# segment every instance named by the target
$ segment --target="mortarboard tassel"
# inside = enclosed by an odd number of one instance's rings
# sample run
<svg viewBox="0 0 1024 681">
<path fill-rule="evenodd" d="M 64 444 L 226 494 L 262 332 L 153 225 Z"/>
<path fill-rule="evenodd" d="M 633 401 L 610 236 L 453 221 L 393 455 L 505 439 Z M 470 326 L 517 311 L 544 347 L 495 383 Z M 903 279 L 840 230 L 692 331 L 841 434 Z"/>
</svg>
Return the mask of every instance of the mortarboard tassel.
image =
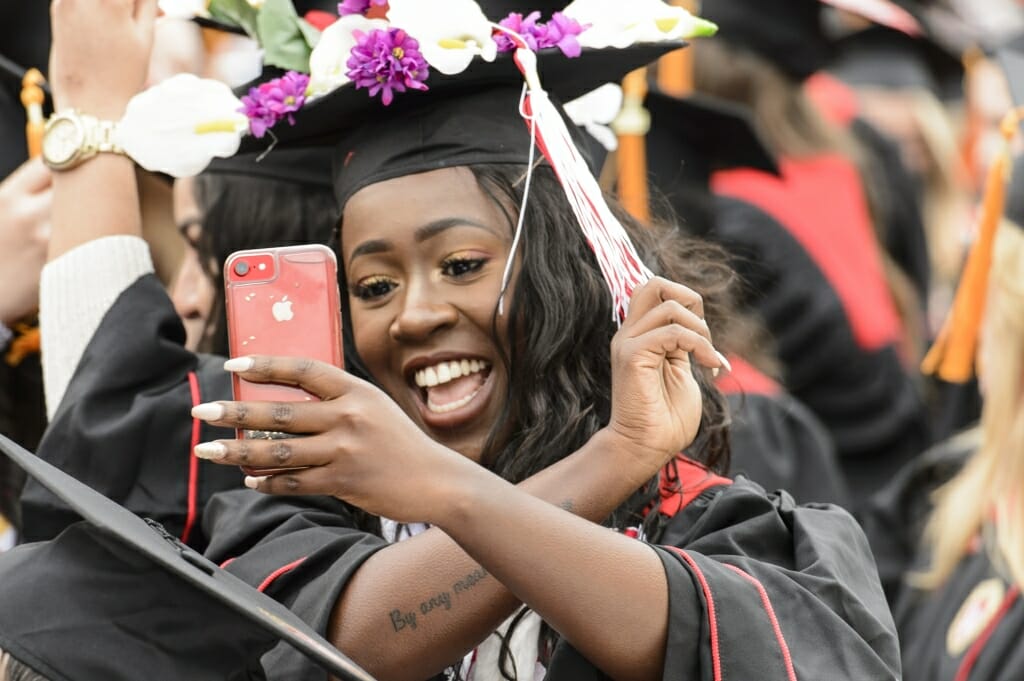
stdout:
<svg viewBox="0 0 1024 681">
<path fill-rule="evenodd" d="M 515 61 L 527 82 L 521 110 L 536 139 L 536 143 L 552 166 L 588 242 L 594 253 L 613 298 L 613 316 L 618 323 L 625 318 L 633 290 L 654 276 L 641 260 L 624 229 L 605 201 L 602 192 L 585 159 L 574 143 L 564 120 L 541 86 L 537 70 L 536 56 L 519 36 L 508 32 L 516 44 Z"/>
<path fill-rule="evenodd" d="M 646 150 L 646 137 L 650 127 L 650 115 L 642 105 L 647 93 L 647 68 L 641 68 L 627 75 L 623 82 L 623 107 L 620 114 L 613 123 L 613 127 L 618 136 L 619 145 L 616 156 L 618 171 L 618 196 L 624 208 L 637 219 L 644 223 L 649 222 L 650 216 Z"/>
<path fill-rule="evenodd" d="M 42 108 L 45 96 L 42 86 L 45 80 L 40 71 L 34 68 L 30 68 L 26 71 L 22 81 L 22 87 L 20 98 L 27 115 L 26 134 L 29 158 L 38 158 L 42 152 L 42 138 L 45 126 Z"/>
<path fill-rule="evenodd" d="M 1010 171 L 1010 144 L 1024 115 L 1024 106 L 1010 111 L 1001 122 L 1001 132 L 1005 140 L 1004 148 L 994 161 L 988 173 L 979 223 L 978 235 L 971 249 L 958 286 L 952 307 L 935 342 L 921 363 L 924 374 L 934 374 L 944 381 L 963 384 L 972 378 L 981 322 L 984 312 L 995 235 L 1003 215 Z"/>
</svg>

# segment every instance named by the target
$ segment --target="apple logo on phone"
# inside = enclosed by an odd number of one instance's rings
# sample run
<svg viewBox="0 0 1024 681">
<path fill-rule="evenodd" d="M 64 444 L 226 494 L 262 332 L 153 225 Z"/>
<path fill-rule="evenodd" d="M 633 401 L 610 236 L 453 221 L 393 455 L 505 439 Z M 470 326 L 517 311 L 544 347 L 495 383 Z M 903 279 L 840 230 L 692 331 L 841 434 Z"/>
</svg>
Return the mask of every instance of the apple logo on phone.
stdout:
<svg viewBox="0 0 1024 681">
<path fill-rule="evenodd" d="M 272 314 L 275 320 L 279 322 L 284 322 L 292 320 L 294 316 L 294 313 L 292 307 L 292 301 L 289 301 L 286 295 L 282 300 L 273 304 L 272 309 Z"/>
</svg>

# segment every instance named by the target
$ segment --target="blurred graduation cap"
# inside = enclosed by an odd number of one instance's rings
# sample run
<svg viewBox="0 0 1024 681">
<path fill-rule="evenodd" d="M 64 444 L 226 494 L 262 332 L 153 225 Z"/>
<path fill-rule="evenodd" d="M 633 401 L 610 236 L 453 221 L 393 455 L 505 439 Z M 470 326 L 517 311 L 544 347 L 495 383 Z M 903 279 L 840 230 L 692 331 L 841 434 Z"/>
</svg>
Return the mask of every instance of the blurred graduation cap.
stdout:
<svg viewBox="0 0 1024 681">
<path fill-rule="evenodd" d="M 19 546 L 0 557 L 0 648 L 53 681 L 94 681 L 142 676 L 152 681 L 264 679 L 258 658 L 279 640 L 287 641 L 337 678 L 355 681 L 372 681 L 372 677 L 333 647 L 288 609 L 205 559 L 154 523 L 142 519 L 0 435 L 0 450 L 84 517 L 86 522 L 73 525 L 53 541 Z"/>
<path fill-rule="evenodd" d="M 31 2 L 0 2 L 0 136 L 5 141 L 0 146 L 0 180 L 5 177 L 28 158 L 25 135 L 26 113 L 20 99 L 22 80 L 27 69 L 36 68 L 45 74 L 48 60 L 50 43 L 49 2 L 41 0 Z"/>
<path fill-rule="evenodd" d="M 708 205 L 710 176 L 714 171 L 735 168 L 751 168 L 774 174 L 778 172 L 775 158 L 756 130 L 751 112 L 746 107 L 711 96 L 696 94 L 680 99 L 651 89 L 644 103 L 651 116 L 651 127 L 646 137 L 648 173 L 652 182 L 667 199 L 691 232 L 704 233 L 713 226 L 713 216 Z"/>
<path fill-rule="evenodd" d="M 835 45 L 836 56 L 829 68 L 832 73 L 845 82 L 854 86 L 873 86 L 888 89 L 909 89 L 926 90 L 943 99 L 952 99 L 961 96 L 964 71 L 961 55 L 973 41 L 961 21 L 959 34 L 955 19 L 938 9 L 913 0 L 899 0 L 899 4 L 916 17 L 923 31 L 918 35 L 909 35 L 884 26 L 873 26 L 838 39 Z"/>
<path fill-rule="evenodd" d="M 779 66 L 786 73 L 801 81 L 825 67 L 833 59 L 834 47 L 823 25 L 823 10 L 826 4 L 858 15 L 875 23 L 888 26 L 894 31 L 914 33 L 918 28 L 915 18 L 889 0 L 705 0 L 701 6 L 702 16 L 720 26 L 716 37 L 757 53 Z"/>
</svg>

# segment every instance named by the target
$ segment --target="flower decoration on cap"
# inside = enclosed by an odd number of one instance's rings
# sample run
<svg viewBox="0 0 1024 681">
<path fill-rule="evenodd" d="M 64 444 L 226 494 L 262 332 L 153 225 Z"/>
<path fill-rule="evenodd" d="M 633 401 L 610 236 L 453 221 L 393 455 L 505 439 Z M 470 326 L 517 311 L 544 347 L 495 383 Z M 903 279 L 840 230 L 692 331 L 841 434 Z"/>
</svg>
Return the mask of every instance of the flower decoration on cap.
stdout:
<svg viewBox="0 0 1024 681">
<path fill-rule="evenodd" d="M 187 177 L 201 172 L 214 157 L 229 157 L 237 152 L 242 137 L 250 128 L 249 119 L 239 111 L 241 103 L 228 86 L 218 81 L 198 78 L 190 74 L 178 74 L 131 98 L 117 129 L 117 142 L 138 165 L 150 171 L 165 173 L 175 177 Z"/>
<path fill-rule="evenodd" d="M 395 92 L 405 92 L 407 88 L 426 91 L 429 87 L 424 83 L 429 73 L 429 68 L 418 48 L 418 42 L 402 29 L 375 29 L 367 34 L 356 32 L 357 43 L 347 63 L 349 70 L 347 74 L 357 89 L 369 87 L 369 96 L 375 96 L 380 92 L 383 105 L 390 105 Z"/>
<path fill-rule="evenodd" d="M 383 7 L 388 4 L 388 0 L 344 0 L 338 4 L 338 14 L 342 17 L 355 14 L 363 15 L 372 7 Z"/>
<path fill-rule="evenodd" d="M 431 72 L 454 75 L 466 70 L 474 60 L 494 61 L 499 50 L 516 53 L 517 65 L 530 53 L 556 48 L 568 57 L 577 57 L 586 48 L 625 48 L 637 43 L 670 41 L 714 32 L 715 26 L 661 0 L 631 0 L 627 13 L 619 0 L 576 0 L 544 22 L 540 12 L 512 13 L 495 25 L 474 0 L 445 0 L 442 7 L 426 0 L 341 0 L 337 6 L 339 18 L 319 29 L 297 15 L 291 0 L 161 0 L 161 6 L 176 16 L 201 16 L 239 28 L 262 46 L 265 64 L 285 70 L 285 75 L 252 87 L 240 101 L 221 83 L 196 79 L 171 79 L 140 95 L 122 123 L 125 150 L 143 167 L 181 177 L 200 172 L 213 157 L 231 156 L 238 148 L 243 135 L 274 137 L 272 129 L 283 121 L 293 124 L 300 109 L 340 88 L 362 89 L 388 106 L 398 94 L 427 90 Z M 608 146 L 615 143 L 602 126 L 610 116 L 603 115 L 581 122 Z M 545 99 L 534 68 L 523 71 L 538 104 Z M 592 103 L 569 107 L 579 113 L 594 113 Z M 605 95 L 609 107 L 617 99 Z"/>
<path fill-rule="evenodd" d="M 578 37 L 587 27 L 560 12 L 554 12 L 550 21 L 545 24 L 538 21 L 542 15 L 539 11 L 533 11 L 525 17 L 520 13 L 511 13 L 498 24 L 502 27 L 508 29 L 522 37 L 531 50 L 536 51 L 551 47 L 558 47 L 566 57 L 573 58 L 580 56 L 581 48 Z M 508 35 L 497 31 L 493 38 L 500 52 L 510 52 L 516 49 L 514 42 Z"/>
<path fill-rule="evenodd" d="M 718 28 L 713 23 L 694 16 L 682 7 L 668 5 L 660 0 L 630 0 L 628 11 L 624 11 L 621 0 L 575 0 L 562 11 L 568 17 L 590 28 L 580 36 L 580 45 L 600 49 L 610 47 L 622 49 L 638 42 L 652 42 L 713 35 Z"/>
<path fill-rule="evenodd" d="M 303 106 L 309 81 L 309 76 L 291 71 L 281 77 L 261 84 L 249 90 L 249 94 L 241 99 L 243 106 L 238 109 L 248 117 L 250 131 L 255 137 L 262 138 L 268 129 L 284 118 L 294 125 L 293 114 Z"/>
<path fill-rule="evenodd" d="M 431 67 L 446 75 L 458 74 L 465 70 L 477 56 L 487 61 L 493 61 L 497 53 L 497 47 L 492 38 L 493 24 L 485 15 L 477 3 L 472 0 L 446 0 L 442 13 L 437 4 L 420 0 L 390 0 L 388 14 L 389 23 L 405 30 L 418 41 L 422 54 Z"/>
</svg>

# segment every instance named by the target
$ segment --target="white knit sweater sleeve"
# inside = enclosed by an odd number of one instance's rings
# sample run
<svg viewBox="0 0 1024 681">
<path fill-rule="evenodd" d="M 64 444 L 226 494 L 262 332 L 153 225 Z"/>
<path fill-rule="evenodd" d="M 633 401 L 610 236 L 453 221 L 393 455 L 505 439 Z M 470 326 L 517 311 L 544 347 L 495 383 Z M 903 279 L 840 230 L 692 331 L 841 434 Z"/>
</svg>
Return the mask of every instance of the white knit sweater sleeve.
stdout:
<svg viewBox="0 0 1024 681">
<path fill-rule="evenodd" d="M 41 357 L 48 419 L 53 418 L 89 342 L 106 314 L 120 295 L 141 277 L 155 271 L 147 243 L 139 237 L 120 235 L 97 239 L 77 247 L 50 262 L 43 268 L 40 284 Z"/>
</svg>

